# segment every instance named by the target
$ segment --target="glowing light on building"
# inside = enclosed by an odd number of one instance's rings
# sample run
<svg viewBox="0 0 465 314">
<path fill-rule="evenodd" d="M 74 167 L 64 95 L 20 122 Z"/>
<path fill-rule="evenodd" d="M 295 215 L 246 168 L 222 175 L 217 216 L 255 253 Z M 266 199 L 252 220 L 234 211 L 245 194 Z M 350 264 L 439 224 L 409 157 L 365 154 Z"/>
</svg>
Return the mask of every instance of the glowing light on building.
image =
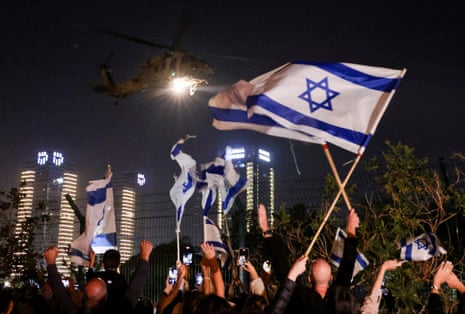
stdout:
<svg viewBox="0 0 465 314">
<path fill-rule="evenodd" d="M 127 261 L 133 254 L 133 242 L 135 230 L 135 220 L 136 198 L 136 194 L 134 190 L 123 188 L 122 191 L 121 212 L 120 235 L 119 251 L 121 255 L 121 262 Z"/>
<path fill-rule="evenodd" d="M 64 160 L 63 154 L 59 152 L 53 152 L 53 154 L 52 163 L 56 166 L 61 166 L 63 164 Z"/>
<path fill-rule="evenodd" d="M 45 165 L 47 163 L 48 159 L 48 153 L 44 151 L 37 153 L 37 164 L 40 165 Z"/>
<path fill-rule="evenodd" d="M 272 161 L 271 160 L 271 156 L 269 152 L 262 149 L 258 149 L 258 158 L 263 161 L 268 162 Z"/>
<path fill-rule="evenodd" d="M 16 225 L 15 230 L 15 234 L 18 235 L 21 231 L 21 224 L 25 222 L 27 218 L 31 217 L 32 213 L 32 208 L 34 196 L 35 171 L 30 170 L 26 170 L 21 173 L 20 180 L 24 185 L 20 187 L 20 193 L 24 196 L 19 203 L 18 207 Z"/>
<path fill-rule="evenodd" d="M 55 182 L 61 182 L 61 205 L 58 230 L 58 248 L 66 248 L 73 241 L 74 229 L 74 220 L 75 214 L 69 203 L 66 199 L 66 194 L 70 195 L 72 199 L 76 199 L 77 183 L 77 175 L 65 172 L 63 175 L 62 180 L 55 180 Z M 65 260 L 69 265 L 69 258 L 66 250 L 59 250 L 58 256 L 58 260 Z M 63 274 L 69 275 L 70 271 L 69 267 L 62 263 L 58 267 L 59 272 Z"/>
<path fill-rule="evenodd" d="M 146 179 L 144 174 L 140 173 L 138 173 L 137 176 L 137 184 L 140 186 L 144 186 L 146 183 Z"/>
<path fill-rule="evenodd" d="M 237 148 L 232 148 L 228 146 L 226 149 L 225 154 L 225 159 L 228 160 L 233 160 L 244 159 L 245 157 L 245 152 L 246 154 L 245 148 L 241 147 Z"/>
</svg>

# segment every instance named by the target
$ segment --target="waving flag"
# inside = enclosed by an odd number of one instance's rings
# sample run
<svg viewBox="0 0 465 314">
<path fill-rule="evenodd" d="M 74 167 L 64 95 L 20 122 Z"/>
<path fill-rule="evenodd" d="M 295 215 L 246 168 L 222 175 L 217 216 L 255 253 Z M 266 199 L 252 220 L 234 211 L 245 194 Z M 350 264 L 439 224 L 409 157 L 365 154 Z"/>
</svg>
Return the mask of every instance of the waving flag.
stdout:
<svg viewBox="0 0 465 314">
<path fill-rule="evenodd" d="M 434 256 L 448 253 L 440 244 L 435 234 L 428 232 L 420 235 L 407 241 L 404 239 L 401 240 L 401 246 L 400 259 L 404 260 L 415 261 L 425 261 L 430 259 Z"/>
<path fill-rule="evenodd" d="M 204 215 L 204 223 L 205 237 L 204 241 L 215 247 L 215 250 L 221 254 L 221 267 L 227 267 L 232 259 L 232 255 L 227 245 L 223 242 L 220 231 L 218 227 L 211 219 Z"/>
<path fill-rule="evenodd" d="M 201 172 L 200 177 L 197 182 L 197 189 L 202 192 L 202 205 L 203 215 L 207 216 L 208 212 L 213 204 L 216 200 L 217 194 L 217 188 L 223 184 L 224 176 L 224 159 L 218 157 L 212 162 L 201 165 Z"/>
<path fill-rule="evenodd" d="M 172 147 L 170 154 L 171 158 L 177 161 L 181 169 L 181 171 L 169 193 L 172 201 L 176 208 L 176 221 L 177 231 L 179 231 L 183 213 L 186 204 L 193 194 L 196 186 L 195 181 L 196 161 L 189 155 L 184 153 L 181 149 L 183 144 L 188 137 L 181 139 Z"/>
<path fill-rule="evenodd" d="M 286 64 L 260 76 L 247 83 L 243 82 L 228 90 L 221 92 L 210 100 L 209 105 L 215 119 L 213 125 L 220 129 L 240 129 L 241 123 L 256 124 L 261 128 L 265 125 L 270 125 L 274 130 L 289 129 L 290 138 L 301 140 L 305 136 L 308 142 L 324 143 L 328 142 L 355 153 L 362 153 L 375 131 L 377 126 L 406 70 L 399 70 L 346 63 L 327 63 L 295 62 Z M 243 116 L 244 104 L 247 106 L 248 120 Z M 265 123 L 257 122 L 267 118 L 272 120 Z M 281 136 L 270 132 L 267 134 Z M 233 109 L 232 113 L 227 111 Z"/>
<path fill-rule="evenodd" d="M 229 211 L 234 203 L 235 198 L 243 191 L 247 188 L 248 183 L 246 178 L 243 178 L 237 173 L 231 160 L 225 160 L 224 171 L 224 183 L 220 186 L 221 194 L 223 197 L 222 208 L 224 215 L 227 215 Z"/>
<path fill-rule="evenodd" d="M 342 260 L 344 249 L 344 239 L 348 238 L 344 230 L 338 228 L 336 234 L 331 253 L 330 254 L 330 262 L 338 268 Z M 363 270 L 369 265 L 369 261 L 366 258 L 362 253 L 358 252 L 355 263 L 352 278 L 356 276 L 359 272 Z"/>
<path fill-rule="evenodd" d="M 258 114 L 248 117 L 248 109 L 246 104 L 248 96 L 252 94 L 254 87 L 251 83 L 241 80 L 236 83 L 227 89 L 217 94 L 209 100 L 209 107 L 213 117 L 213 126 L 220 130 L 225 130 L 246 129 L 274 136 L 297 140 L 306 142 L 323 144 L 325 142 L 312 135 L 288 129 L 282 125 L 274 121 L 270 118 L 266 116 Z"/>
<path fill-rule="evenodd" d="M 96 253 L 102 253 L 109 249 L 116 249 L 116 232 L 113 193 L 111 182 L 112 175 L 110 172 L 106 179 L 96 180 L 90 181 L 86 189 L 88 197 L 88 202 L 86 212 L 86 225 L 85 230 L 77 239 L 72 242 L 69 254 L 71 262 L 83 266 L 88 266 L 89 258 L 88 253 L 91 246 Z"/>
</svg>

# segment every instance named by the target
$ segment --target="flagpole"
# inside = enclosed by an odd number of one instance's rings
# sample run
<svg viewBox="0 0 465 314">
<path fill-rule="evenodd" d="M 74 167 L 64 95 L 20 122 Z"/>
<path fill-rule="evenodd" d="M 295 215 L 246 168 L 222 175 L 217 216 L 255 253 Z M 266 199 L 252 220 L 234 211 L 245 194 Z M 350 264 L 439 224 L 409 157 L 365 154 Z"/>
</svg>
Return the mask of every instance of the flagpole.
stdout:
<svg viewBox="0 0 465 314">
<path fill-rule="evenodd" d="M 177 261 L 178 261 L 182 260 L 180 258 L 180 232 L 179 223 L 177 223 L 176 233 L 177 243 Z"/>
<path fill-rule="evenodd" d="M 207 237 L 206 232 L 206 225 L 207 219 L 206 215 L 203 215 L 203 242 L 206 242 Z"/>
<path fill-rule="evenodd" d="M 358 154 L 356 159 L 355 160 L 344 181 L 340 186 L 339 190 L 325 217 L 324 218 L 322 223 L 321 223 L 319 228 L 315 234 L 311 242 L 304 255 L 308 256 L 314 245 L 317 239 L 323 228 L 330 216 L 335 207 L 338 200 L 343 192 L 345 187 L 347 183 L 354 171 L 357 165 L 360 160 L 362 155 Z"/>
<path fill-rule="evenodd" d="M 351 210 L 352 208 L 350 201 L 346 192 L 344 188 L 343 187 L 341 188 L 342 183 L 336 167 L 333 159 L 330 153 L 328 145 L 326 143 L 322 145 L 326 156 L 334 175 L 340 189 L 342 189 L 342 194 L 348 210 Z"/>
</svg>

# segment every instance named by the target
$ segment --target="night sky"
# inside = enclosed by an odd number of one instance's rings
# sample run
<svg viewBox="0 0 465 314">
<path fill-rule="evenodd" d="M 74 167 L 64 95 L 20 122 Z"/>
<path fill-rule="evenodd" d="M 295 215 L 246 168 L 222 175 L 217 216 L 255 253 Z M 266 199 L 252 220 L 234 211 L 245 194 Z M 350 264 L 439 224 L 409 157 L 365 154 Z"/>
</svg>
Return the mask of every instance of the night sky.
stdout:
<svg viewBox="0 0 465 314">
<path fill-rule="evenodd" d="M 104 174 L 107 162 L 112 164 L 114 173 L 129 171 L 143 171 L 148 179 L 147 193 L 167 192 L 172 184 L 172 175 L 179 172 L 178 165 L 168 157 L 171 146 L 184 134 L 196 134 L 197 138 L 186 143 L 184 150 L 201 163 L 212 160 L 226 144 L 258 144 L 273 152 L 278 176 L 296 176 L 297 172 L 287 140 L 248 131 L 218 131 L 211 126 L 212 117 L 207 107 L 208 99 L 216 93 L 240 79 L 249 80 L 289 61 L 302 60 L 357 63 L 398 69 L 407 68 L 407 72 L 367 148 L 364 158 L 380 154 L 385 147 L 384 141 L 399 142 L 415 147 L 418 157 L 427 156 L 433 161 L 464 149 L 465 117 L 465 17 L 464 3 L 449 5 L 444 2 L 415 1 L 289 1 L 208 1 L 44 1 L 18 1 L 0 4 L 0 190 L 15 186 L 24 162 L 33 161 L 38 150 L 57 150 L 64 153 L 65 161 L 76 165 L 83 184 Z M 111 53 L 112 74 L 117 82 L 131 78 L 145 60 L 164 51 L 96 32 L 94 28 L 103 28 L 168 45 L 172 42 L 178 20 L 185 13 L 193 18 L 182 38 L 181 47 L 208 61 L 216 70 L 208 85 L 192 97 L 176 100 L 166 94 L 151 92 L 127 97 L 117 107 L 113 98 L 93 92 L 92 85 L 102 82 L 98 68 Z M 320 145 L 293 142 L 299 169 L 304 176 L 317 177 L 330 170 Z M 331 146 L 339 168 L 355 155 Z"/>
</svg>

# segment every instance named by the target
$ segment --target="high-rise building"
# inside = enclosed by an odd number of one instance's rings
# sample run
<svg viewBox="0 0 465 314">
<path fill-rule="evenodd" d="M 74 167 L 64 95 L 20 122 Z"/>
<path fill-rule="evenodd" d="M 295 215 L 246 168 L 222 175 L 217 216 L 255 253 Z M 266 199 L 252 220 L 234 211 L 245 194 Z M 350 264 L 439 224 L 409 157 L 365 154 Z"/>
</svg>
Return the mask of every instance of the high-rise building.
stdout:
<svg viewBox="0 0 465 314">
<path fill-rule="evenodd" d="M 57 264 L 59 271 L 65 274 L 69 274 L 69 269 L 65 266 L 68 260 L 67 252 L 69 244 L 76 235 L 74 228 L 74 212 L 65 197 L 68 193 L 72 198 L 76 198 L 77 182 L 77 176 L 72 166 L 65 162 L 63 154 L 57 151 L 51 152 L 43 151 L 37 153 L 37 158 L 35 162 L 27 163 L 21 174 L 20 180 L 25 184 L 19 188 L 24 197 L 18 206 L 16 228 L 16 234 L 19 234 L 21 224 L 29 217 L 38 217 L 39 219 L 35 234 L 34 247 L 36 252 L 40 253 L 50 246 L 55 245 L 59 248 L 59 254 L 57 260 Z"/>
<path fill-rule="evenodd" d="M 117 232 L 118 246 L 121 257 L 121 262 L 125 262 L 136 253 L 134 250 L 135 246 L 137 251 L 138 246 L 134 245 L 136 225 L 136 203 L 138 195 L 140 194 L 145 184 L 145 177 L 142 173 L 137 173 L 127 172 L 129 173 L 117 174 L 113 174 L 112 183 L 114 198 L 115 215 Z"/>
<path fill-rule="evenodd" d="M 241 176 L 245 176 L 249 182 L 245 194 L 246 228 L 247 233 L 254 227 L 252 218 L 256 213 L 256 209 L 261 202 L 267 206 L 268 220 L 273 227 L 273 214 L 275 211 L 275 175 L 270 152 L 264 149 L 256 147 L 228 147 L 224 158 L 232 160 L 235 167 Z"/>
</svg>

